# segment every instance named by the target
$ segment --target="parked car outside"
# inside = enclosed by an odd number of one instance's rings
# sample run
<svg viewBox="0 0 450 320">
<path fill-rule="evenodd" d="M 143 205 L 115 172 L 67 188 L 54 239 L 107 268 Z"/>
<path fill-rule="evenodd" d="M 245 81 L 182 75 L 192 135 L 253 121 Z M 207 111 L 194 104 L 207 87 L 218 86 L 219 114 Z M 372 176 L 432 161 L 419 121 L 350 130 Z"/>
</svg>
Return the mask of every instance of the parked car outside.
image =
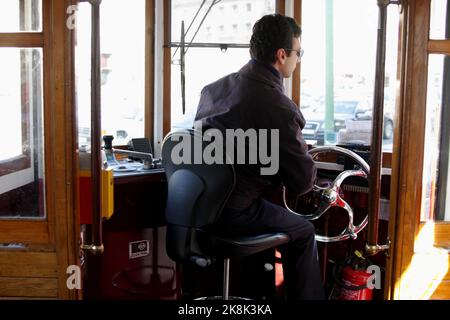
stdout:
<svg viewBox="0 0 450 320">
<path fill-rule="evenodd" d="M 346 120 L 353 120 L 357 121 L 361 120 L 371 120 L 373 112 L 371 103 L 368 98 L 360 99 L 335 98 L 334 103 L 334 132 L 338 133 L 340 129 L 345 129 L 346 125 Z M 306 121 L 305 127 L 302 131 L 304 137 L 309 143 L 319 145 L 324 145 L 325 125 L 325 104 L 321 103 L 319 106 L 302 110 L 304 116 Z M 384 114 L 383 137 L 385 139 L 392 139 L 393 133 L 393 120 L 391 111 L 389 110 Z"/>
</svg>

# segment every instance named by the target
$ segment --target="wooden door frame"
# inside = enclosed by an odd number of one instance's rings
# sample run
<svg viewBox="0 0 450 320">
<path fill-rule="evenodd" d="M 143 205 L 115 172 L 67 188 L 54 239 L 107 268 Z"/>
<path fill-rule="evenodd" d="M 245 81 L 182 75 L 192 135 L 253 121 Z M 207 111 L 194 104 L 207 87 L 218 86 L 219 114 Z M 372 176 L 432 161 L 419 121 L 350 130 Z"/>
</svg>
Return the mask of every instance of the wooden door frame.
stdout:
<svg viewBox="0 0 450 320">
<path fill-rule="evenodd" d="M 422 198 L 423 161 L 424 157 L 427 91 L 428 57 L 429 53 L 439 53 L 450 54 L 450 41 L 429 40 L 430 10 L 431 0 L 409 0 L 404 3 L 400 24 L 399 72 L 400 88 L 397 98 L 399 103 L 396 114 L 392 164 L 390 216 L 389 236 L 392 242 L 389 256 L 386 264 L 385 299 L 402 299 L 406 297 L 402 280 L 416 254 L 414 246 L 420 232 L 425 224 L 420 221 Z M 434 224 L 434 247 L 440 247 L 448 243 L 450 237 L 447 228 L 441 224 Z M 446 292 L 442 291 L 430 298 L 450 298 Z M 450 276 L 448 271 L 445 280 Z"/>
<path fill-rule="evenodd" d="M 71 265 L 79 265 L 79 249 L 78 194 L 78 170 L 76 154 L 76 119 L 74 105 L 74 72 L 73 59 L 74 55 L 73 32 L 66 25 L 68 7 L 76 3 L 76 0 L 42 0 L 42 11 L 43 31 L 30 39 L 43 37 L 43 85 L 45 156 L 46 219 L 42 221 L 0 221 L 1 242 L 20 242 L 24 244 L 24 248 L 10 249 L 0 248 L 0 297 L 43 298 L 76 299 L 81 297 L 81 290 L 69 290 L 66 285 L 67 277 L 67 267 Z M 25 41 L 18 34 L 15 38 Z M 33 43 L 28 45 L 40 45 Z M 20 46 L 16 43 L 11 45 Z"/>
</svg>

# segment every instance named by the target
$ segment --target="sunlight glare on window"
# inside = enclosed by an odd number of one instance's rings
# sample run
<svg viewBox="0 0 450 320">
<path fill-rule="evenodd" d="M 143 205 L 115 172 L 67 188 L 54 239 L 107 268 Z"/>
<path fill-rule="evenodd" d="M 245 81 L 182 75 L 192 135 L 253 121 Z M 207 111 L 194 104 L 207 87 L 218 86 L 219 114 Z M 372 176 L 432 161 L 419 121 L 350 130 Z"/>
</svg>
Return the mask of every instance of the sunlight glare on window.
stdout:
<svg viewBox="0 0 450 320">
<path fill-rule="evenodd" d="M 446 39 L 446 20 L 447 4 L 447 0 L 431 0 L 430 17 L 430 36 L 429 34 L 430 39 Z"/>
<path fill-rule="evenodd" d="M 45 218 L 45 172 L 43 91 L 42 70 L 43 52 L 42 48 L 0 48 L 0 105 L 3 111 L 0 120 L 0 196 L 2 204 L 0 208 L 0 219 L 26 219 L 31 217 L 41 219 Z"/>
<path fill-rule="evenodd" d="M 0 104 L 2 107 L 2 115 L 0 118 L 0 161 L 16 157 L 22 155 L 22 133 L 21 104 L 20 57 L 18 51 L 10 49 L 0 49 L 0 70 L 3 70 L 0 74 Z"/>
</svg>

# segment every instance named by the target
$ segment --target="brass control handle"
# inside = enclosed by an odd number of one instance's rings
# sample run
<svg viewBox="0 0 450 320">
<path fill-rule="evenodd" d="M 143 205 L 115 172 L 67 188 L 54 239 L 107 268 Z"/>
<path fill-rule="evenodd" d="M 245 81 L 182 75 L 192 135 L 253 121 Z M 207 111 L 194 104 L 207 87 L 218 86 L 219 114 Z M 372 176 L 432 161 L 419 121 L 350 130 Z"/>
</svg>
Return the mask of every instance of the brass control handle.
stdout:
<svg viewBox="0 0 450 320">
<path fill-rule="evenodd" d="M 104 252 L 104 248 L 103 244 L 99 246 L 93 245 L 81 245 L 81 249 L 84 251 L 88 251 L 92 254 L 95 255 L 99 255 L 103 253 Z"/>
</svg>

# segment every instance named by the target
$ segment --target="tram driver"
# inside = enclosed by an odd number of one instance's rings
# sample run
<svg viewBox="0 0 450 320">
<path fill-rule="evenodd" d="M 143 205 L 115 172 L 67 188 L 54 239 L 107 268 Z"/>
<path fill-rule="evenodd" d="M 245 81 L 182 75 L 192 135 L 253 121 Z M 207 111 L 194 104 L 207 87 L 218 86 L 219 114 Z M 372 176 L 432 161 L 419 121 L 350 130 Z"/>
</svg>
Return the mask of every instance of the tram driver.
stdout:
<svg viewBox="0 0 450 320">
<path fill-rule="evenodd" d="M 316 176 L 316 168 L 313 160 L 307 151 L 307 145 L 302 135 L 305 120 L 299 108 L 285 93 L 283 79 L 291 77 L 303 53 L 301 46 L 301 29 L 293 18 L 277 14 L 265 15 L 255 23 L 250 43 L 251 60 L 238 71 L 222 78 L 204 87 L 202 91 L 195 120 L 200 122 L 203 129 L 214 128 L 224 132 L 228 129 L 260 129 L 277 130 L 280 142 L 270 146 L 279 148 L 279 167 L 275 175 L 261 175 L 260 165 L 244 164 L 236 165 L 236 185 L 218 222 L 219 230 L 228 235 L 250 236 L 271 232 L 286 232 L 292 240 L 279 248 L 282 257 L 286 295 L 286 299 L 324 299 L 325 295 L 321 279 L 314 225 L 302 217 L 291 213 L 286 209 L 263 198 L 264 190 L 275 185 L 284 184 L 291 193 L 304 194 L 312 189 Z M 245 144 L 246 152 L 251 152 L 252 146 Z"/>
</svg>

